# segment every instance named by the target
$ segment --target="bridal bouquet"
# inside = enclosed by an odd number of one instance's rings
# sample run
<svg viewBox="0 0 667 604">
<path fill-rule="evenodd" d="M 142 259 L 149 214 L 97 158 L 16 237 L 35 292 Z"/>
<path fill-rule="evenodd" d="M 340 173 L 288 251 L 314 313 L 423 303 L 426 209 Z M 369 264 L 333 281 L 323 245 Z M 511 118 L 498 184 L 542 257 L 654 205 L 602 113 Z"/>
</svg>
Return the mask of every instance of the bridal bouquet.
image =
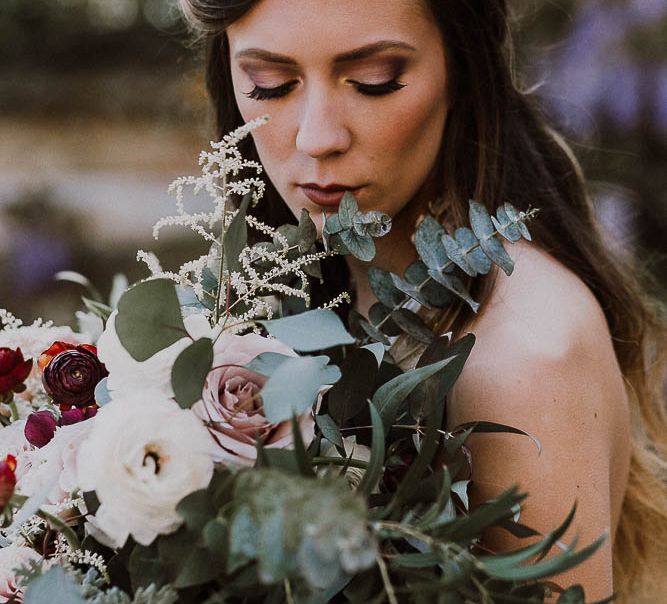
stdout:
<svg viewBox="0 0 667 604">
<path fill-rule="evenodd" d="M 493 217 L 477 202 L 470 205 L 471 227 L 448 233 L 429 217 L 416 230 L 415 243 L 420 258 L 401 276 L 373 268 L 369 275 L 377 301 L 366 320 L 357 315 L 347 328 L 333 309 L 344 301 L 345 293 L 325 307 L 310 309 L 309 280 L 321 278 L 319 262 L 332 254 L 352 254 L 366 261 L 374 258 L 375 240 L 392 227 L 388 215 L 360 211 L 353 196 L 346 193 L 336 213 L 324 215 L 322 242 L 306 210 L 297 224 L 273 229 L 254 218 L 250 210 L 262 198 L 261 166 L 240 156 L 237 143 L 264 120 L 256 120 L 229 135 L 201 155 L 202 175 L 175 180 L 178 214 L 159 221 L 154 232 L 171 225 L 187 226 L 207 241 L 209 252 L 172 273 L 164 270 L 153 254 L 138 252 L 152 274 L 131 287 L 119 280 L 109 303 L 84 297 L 87 312 L 79 312 L 80 333 L 40 321 L 28 326 L 4 310 L 0 318 L 0 602 L 95 604 L 402 602 L 542 602 L 554 596 L 562 603 L 584 603 L 582 587 L 563 588 L 544 580 L 583 561 L 600 543 L 578 551 L 559 542 L 573 515 L 552 533 L 542 536 L 517 521 L 524 495 L 512 490 L 471 510 L 467 500 L 471 461 L 464 443 L 471 432 L 522 431 L 482 421 L 444 430 L 445 399 L 475 341 L 471 334 L 458 340 L 434 335 L 417 308 L 441 308 L 461 298 L 476 309 L 463 277 L 487 273 L 495 263 L 509 274 L 513 264 L 499 240 L 529 239 L 528 216 L 506 203 Z M 493 555 L 480 547 L 481 534 L 493 526 L 534 540 L 522 550 Z M 419 343 L 421 352 L 415 368 L 404 371 L 391 358 L 396 338 Z M 182 195 L 187 186 L 211 194 L 211 212 L 189 214 Z M 71 274 L 64 276 L 86 285 L 83 277 Z"/>
</svg>

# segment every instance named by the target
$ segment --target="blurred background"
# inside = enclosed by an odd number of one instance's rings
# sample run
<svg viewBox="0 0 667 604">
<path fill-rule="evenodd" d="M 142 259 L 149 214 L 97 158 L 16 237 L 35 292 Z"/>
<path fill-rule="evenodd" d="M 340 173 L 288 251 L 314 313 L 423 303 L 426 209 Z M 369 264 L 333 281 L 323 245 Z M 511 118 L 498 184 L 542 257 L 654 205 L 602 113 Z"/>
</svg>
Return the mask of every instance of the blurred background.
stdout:
<svg viewBox="0 0 667 604">
<path fill-rule="evenodd" d="M 131 281 L 146 275 L 145 268 L 134 259 L 138 248 L 156 251 L 170 268 L 195 255 L 191 239 L 184 231 L 165 231 L 158 242 L 152 239 L 151 226 L 160 217 L 173 212 L 173 200 L 165 190 L 176 176 L 198 173 L 197 156 L 214 135 L 204 88 L 201 49 L 192 45 L 173 0 L 0 0 L 0 305 L 29 321 L 40 315 L 60 323 L 70 322 L 84 292 L 79 286 L 52 279 L 59 270 L 83 272 L 106 295 L 115 273 L 124 272 Z M 667 2 L 660 0 L 512 0 L 518 19 L 515 30 L 519 70 L 526 87 L 535 86 L 547 112 L 583 162 L 598 212 L 608 229 L 611 243 L 637 259 L 638 269 L 654 275 L 653 291 L 664 300 L 667 289 Z"/>
</svg>

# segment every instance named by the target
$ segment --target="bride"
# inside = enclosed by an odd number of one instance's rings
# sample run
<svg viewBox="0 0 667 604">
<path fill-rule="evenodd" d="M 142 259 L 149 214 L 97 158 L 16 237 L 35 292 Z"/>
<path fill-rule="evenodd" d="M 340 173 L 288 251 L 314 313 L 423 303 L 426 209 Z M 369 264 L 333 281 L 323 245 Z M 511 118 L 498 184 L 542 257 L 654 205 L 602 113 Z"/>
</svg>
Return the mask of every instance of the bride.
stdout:
<svg viewBox="0 0 667 604">
<path fill-rule="evenodd" d="M 481 435 L 471 439 L 475 497 L 486 500 L 515 483 L 531 494 L 522 512 L 522 522 L 544 532 L 554 528 L 577 500 L 576 520 L 566 540 L 578 532 L 583 546 L 606 531 L 610 537 L 592 559 L 561 577 L 563 584 L 582 583 L 590 600 L 601 599 L 618 590 L 622 602 L 657 602 L 666 589 L 667 491 L 664 482 L 667 435 L 656 345 L 664 328 L 653 318 L 632 276 L 602 245 L 578 166 L 568 147 L 542 120 L 531 97 L 516 88 L 509 63 L 506 0 L 363 0 L 181 0 L 187 17 L 208 38 L 208 86 L 216 111 L 220 135 L 259 115 L 270 114 L 270 123 L 254 132 L 251 152 L 262 161 L 272 185 L 262 211 L 267 222 L 279 225 L 306 207 L 314 218 L 337 207 L 345 190 L 353 191 L 362 210 L 378 209 L 394 216 L 394 230 L 379 242 L 375 265 L 399 274 L 417 257 L 410 239 L 419 218 L 429 212 L 449 229 L 466 223 L 468 199 L 476 199 L 492 210 L 507 200 L 520 209 L 541 208 L 531 227 L 535 243 L 511 247 L 517 268 L 511 278 L 493 273 L 473 284 L 483 310 L 476 316 L 464 305 L 442 312 L 433 321 L 438 331 L 475 332 L 478 343 L 448 402 L 448 427 L 481 418 L 519 427 L 537 436 L 544 447 L 541 455 L 522 439 L 509 435 Z M 354 309 L 364 315 L 374 301 L 367 277 L 368 264 L 348 260 L 329 278 L 354 292 Z M 518 545 L 504 534 L 489 534 L 484 545 L 496 551 Z"/>
</svg>

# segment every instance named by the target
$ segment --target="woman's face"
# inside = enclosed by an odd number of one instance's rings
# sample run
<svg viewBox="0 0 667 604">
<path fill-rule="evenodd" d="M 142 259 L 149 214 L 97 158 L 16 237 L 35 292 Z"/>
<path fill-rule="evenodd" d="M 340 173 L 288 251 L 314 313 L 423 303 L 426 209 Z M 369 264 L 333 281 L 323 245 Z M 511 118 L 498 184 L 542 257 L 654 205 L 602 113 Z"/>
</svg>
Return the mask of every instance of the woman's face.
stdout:
<svg viewBox="0 0 667 604">
<path fill-rule="evenodd" d="M 334 211 L 346 189 L 354 193 L 362 210 L 381 210 L 394 217 L 425 183 L 437 159 L 447 112 L 447 78 L 444 46 L 440 31 L 422 0 L 262 0 L 250 11 L 228 28 L 233 84 L 238 108 L 246 121 L 268 113 L 270 122 L 253 132 L 256 147 L 267 174 L 296 217 L 306 207 L 314 218 L 323 211 Z"/>
</svg>

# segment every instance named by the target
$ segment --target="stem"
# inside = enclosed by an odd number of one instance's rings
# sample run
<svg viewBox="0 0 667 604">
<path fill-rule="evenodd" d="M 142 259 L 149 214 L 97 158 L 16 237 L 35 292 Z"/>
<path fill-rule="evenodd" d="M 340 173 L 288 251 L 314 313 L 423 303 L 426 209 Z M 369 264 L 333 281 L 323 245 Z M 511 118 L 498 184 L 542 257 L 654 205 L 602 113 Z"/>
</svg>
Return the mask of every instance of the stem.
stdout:
<svg viewBox="0 0 667 604">
<path fill-rule="evenodd" d="M 294 604 L 294 601 L 292 592 L 291 585 L 288 579 L 284 579 L 284 586 L 286 598 L 288 604 Z"/>
<path fill-rule="evenodd" d="M 217 326 L 220 318 L 220 310 L 222 290 L 222 283 L 224 272 L 225 255 L 224 252 L 224 239 L 226 231 L 225 226 L 227 196 L 226 192 L 227 184 L 227 175 L 223 173 L 222 180 L 222 189 L 223 207 L 221 224 L 220 247 L 221 251 L 219 272 L 218 275 L 218 285 L 216 293 L 216 300 L 214 314 L 214 321 Z"/>
<path fill-rule="evenodd" d="M 311 462 L 315 465 L 325 465 L 346 466 L 353 467 L 361 469 L 368 469 L 368 463 L 361 460 L 349 459 L 345 458 L 323 457 L 314 457 Z"/>
<path fill-rule="evenodd" d="M 15 400 L 12 398 L 13 399 L 9 402 L 9 406 L 11 411 L 11 418 L 12 422 L 20 420 L 19 419 L 19 415 Z"/>
<path fill-rule="evenodd" d="M 383 559 L 381 554 L 378 554 L 376 558 L 377 563 L 381 574 L 384 587 L 390 604 L 398 604 L 398 600 L 393 586 L 391 583 L 390 578 L 386 564 Z"/>
</svg>

